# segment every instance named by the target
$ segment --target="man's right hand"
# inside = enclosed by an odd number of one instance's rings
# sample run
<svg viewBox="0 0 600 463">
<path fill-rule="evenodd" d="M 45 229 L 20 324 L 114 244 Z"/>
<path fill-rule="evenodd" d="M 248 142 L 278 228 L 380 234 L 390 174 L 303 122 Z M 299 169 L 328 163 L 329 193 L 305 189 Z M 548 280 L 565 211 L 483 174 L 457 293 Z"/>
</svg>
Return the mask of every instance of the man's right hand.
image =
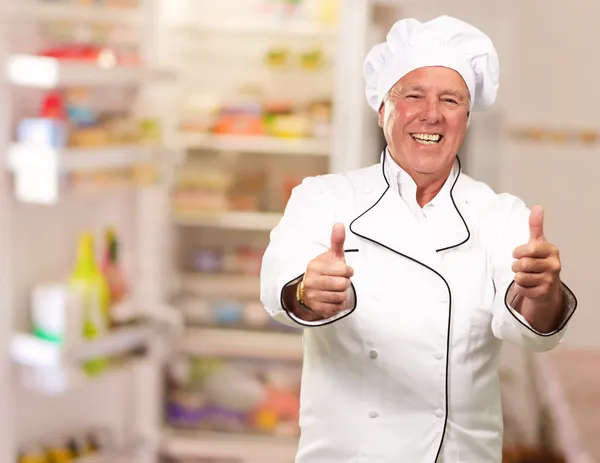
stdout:
<svg viewBox="0 0 600 463">
<path fill-rule="evenodd" d="M 304 291 L 303 302 L 313 311 L 325 318 L 329 318 L 347 309 L 348 290 L 351 285 L 350 279 L 353 275 L 353 269 L 346 264 L 344 252 L 345 228 L 343 224 L 337 222 L 333 227 L 331 235 L 331 246 L 327 251 L 309 262 L 303 279 L 304 283 Z"/>
</svg>

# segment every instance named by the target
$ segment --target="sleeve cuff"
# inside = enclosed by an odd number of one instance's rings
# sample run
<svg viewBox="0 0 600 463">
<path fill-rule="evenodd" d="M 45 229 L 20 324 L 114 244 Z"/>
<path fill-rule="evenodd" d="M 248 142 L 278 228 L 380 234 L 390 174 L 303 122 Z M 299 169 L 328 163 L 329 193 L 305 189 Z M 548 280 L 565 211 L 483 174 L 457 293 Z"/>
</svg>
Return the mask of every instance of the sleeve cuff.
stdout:
<svg viewBox="0 0 600 463">
<path fill-rule="evenodd" d="M 565 299 L 565 311 L 557 329 L 548 333 L 543 333 L 535 330 L 525 318 L 508 303 L 508 295 L 515 282 L 513 281 L 507 288 L 504 299 L 505 305 L 509 312 L 520 325 L 538 336 L 547 337 L 553 336 L 561 332 L 565 328 L 576 309 L 578 304 L 577 300 L 574 294 L 565 284 L 561 282 L 562 287 Z"/>
<path fill-rule="evenodd" d="M 344 318 L 351 314 L 356 308 L 357 304 L 356 289 L 351 281 L 351 286 L 348 290 L 347 309 L 331 317 L 316 321 L 308 321 L 296 316 L 293 312 L 288 310 L 285 305 L 283 295 L 286 288 L 299 282 L 304 275 L 303 273 L 283 286 L 280 297 L 281 302 L 281 306 L 288 317 L 295 323 L 304 327 L 316 327 L 328 325 Z"/>
</svg>

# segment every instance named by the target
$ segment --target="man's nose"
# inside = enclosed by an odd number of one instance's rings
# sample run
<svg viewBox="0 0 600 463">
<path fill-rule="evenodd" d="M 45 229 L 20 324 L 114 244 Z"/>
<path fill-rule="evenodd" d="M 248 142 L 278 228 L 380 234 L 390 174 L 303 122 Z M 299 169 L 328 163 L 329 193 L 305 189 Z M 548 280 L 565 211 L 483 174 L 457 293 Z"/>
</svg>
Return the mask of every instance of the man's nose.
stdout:
<svg viewBox="0 0 600 463">
<path fill-rule="evenodd" d="M 430 124 L 434 124 L 440 121 L 442 117 L 440 103 L 438 100 L 433 101 L 431 100 L 426 102 L 425 103 L 421 113 L 421 120 Z"/>
</svg>

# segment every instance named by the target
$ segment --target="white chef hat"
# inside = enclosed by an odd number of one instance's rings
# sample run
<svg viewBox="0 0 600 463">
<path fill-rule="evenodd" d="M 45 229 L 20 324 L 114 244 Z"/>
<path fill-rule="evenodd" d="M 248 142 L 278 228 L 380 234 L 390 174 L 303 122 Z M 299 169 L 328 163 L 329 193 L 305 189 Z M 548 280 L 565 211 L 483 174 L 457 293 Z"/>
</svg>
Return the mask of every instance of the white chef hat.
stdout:
<svg viewBox="0 0 600 463">
<path fill-rule="evenodd" d="M 415 19 L 404 19 L 396 22 L 389 32 L 385 42 L 375 45 L 367 55 L 364 66 L 364 74 L 366 82 L 366 94 L 368 103 L 375 111 L 379 110 L 386 94 L 403 76 L 414 70 L 422 67 L 439 66 L 450 68 L 458 72 L 464 80 L 470 93 L 471 109 L 477 111 L 487 109 L 495 102 L 499 84 L 499 59 L 491 39 L 478 29 L 458 19 L 447 16 L 441 16 L 430 21 L 422 23 Z"/>
</svg>

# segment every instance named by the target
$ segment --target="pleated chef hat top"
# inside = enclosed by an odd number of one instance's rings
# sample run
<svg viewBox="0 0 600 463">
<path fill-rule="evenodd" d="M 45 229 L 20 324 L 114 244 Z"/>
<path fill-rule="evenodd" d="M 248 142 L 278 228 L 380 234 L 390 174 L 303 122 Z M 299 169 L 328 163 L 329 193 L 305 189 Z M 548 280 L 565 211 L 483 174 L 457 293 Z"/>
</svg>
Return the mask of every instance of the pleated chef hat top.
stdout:
<svg viewBox="0 0 600 463">
<path fill-rule="evenodd" d="M 499 85 L 499 59 L 495 48 L 490 38 L 478 29 L 458 19 L 447 16 L 441 16 L 428 22 L 421 22 L 415 19 L 404 19 L 395 23 L 387 35 L 385 42 L 375 45 L 367 55 L 364 65 L 364 74 L 366 82 L 366 95 L 368 103 L 375 111 L 379 110 L 386 94 L 403 76 L 416 69 L 424 67 L 439 66 L 450 68 L 459 73 L 465 82 L 470 94 L 471 110 L 480 111 L 489 108 L 495 101 Z"/>
</svg>

